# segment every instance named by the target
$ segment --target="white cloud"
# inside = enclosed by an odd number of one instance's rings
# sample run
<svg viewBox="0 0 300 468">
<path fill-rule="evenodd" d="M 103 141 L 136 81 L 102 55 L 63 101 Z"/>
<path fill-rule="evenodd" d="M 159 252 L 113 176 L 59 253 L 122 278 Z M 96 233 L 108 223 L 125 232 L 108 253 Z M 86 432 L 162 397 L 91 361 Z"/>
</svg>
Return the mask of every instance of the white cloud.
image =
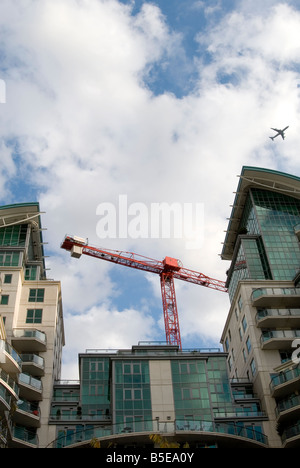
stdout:
<svg viewBox="0 0 300 468">
<path fill-rule="evenodd" d="M 154 320 L 150 315 L 143 312 L 132 309 L 117 310 L 116 308 L 109 309 L 103 305 L 93 307 L 80 314 L 74 315 L 67 314 L 65 320 L 69 345 L 64 355 L 65 364 L 62 377 L 64 379 L 77 379 L 78 369 L 75 375 L 77 357 L 79 353 L 85 353 L 87 349 L 93 350 L 106 349 L 114 350 L 131 348 L 132 344 L 139 344 L 136 340 L 138 335 L 140 341 L 146 340 L 147 341 L 152 340 L 155 335 L 155 324 Z"/>
<path fill-rule="evenodd" d="M 48 230 L 43 236 L 48 243 L 50 276 L 62 280 L 66 328 L 68 365 L 74 342 L 78 348 L 124 346 L 128 346 L 156 335 L 155 322 L 163 317 L 150 317 L 151 310 L 144 308 L 145 298 L 141 298 L 140 308 L 116 307 L 114 301 L 118 296 L 118 288 L 110 265 L 91 258 L 72 259 L 59 248 L 65 233 L 87 237 L 92 244 L 104 245 L 97 237 L 97 206 L 103 202 L 118 203 L 119 194 L 127 194 L 129 203 L 142 202 L 148 206 L 153 202 L 204 203 L 204 245 L 198 250 L 186 250 L 186 239 L 106 239 L 106 248 L 130 250 L 160 260 L 169 255 L 181 259 L 185 267 L 223 280 L 228 266 L 219 256 L 233 197 L 242 165 L 255 165 L 299 173 L 299 71 L 299 11 L 280 3 L 269 9 L 261 9 L 261 1 L 249 16 L 246 2 L 242 2 L 238 10 L 222 18 L 214 28 L 198 33 L 200 51 L 194 62 L 199 78 L 194 90 L 180 99 L 169 92 L 155 97 L 144 83 L 153 65 L 164 66 L 170 57 L 182 52 L 181 35 L 173 32 L 156 6 L 147 2 L 136 16 L 131 16 L 131 8 L 115 1 L 75 0 L 12 1 L 2 0 L 0 8 L 0 31 L 6 31 L 2 44 L 5 52 L 2 72 L 7 86 L 7 103 L 0 106 L 0 135 L 2 139 L 1 200 L 5 204 L 10 179 L 16 175 L 16 162 L 8 142 L 19 142 L 18 164 L 38 187 L 41 210 L 46 212 L 41 221 Z M 188 347 L 190 340 L 211 343 L 221 335 L 229 300 L 221 293 L 176 282 L 183 346 Z M 290 125 L 285 142 L 272 143 L 268 138 L 271 126 Z M 153 276 L 153 296 L 160 302 L 159 278 Z M 102 316 L 102 327 L 97 319 Z"/>
</svg>

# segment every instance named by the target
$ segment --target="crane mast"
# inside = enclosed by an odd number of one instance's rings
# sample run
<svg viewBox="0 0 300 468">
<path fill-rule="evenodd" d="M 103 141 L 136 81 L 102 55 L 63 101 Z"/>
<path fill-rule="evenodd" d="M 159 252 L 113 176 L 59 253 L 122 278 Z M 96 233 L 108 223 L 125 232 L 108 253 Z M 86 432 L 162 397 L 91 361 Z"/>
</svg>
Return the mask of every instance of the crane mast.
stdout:
<svg viewBox="0 0 300 468">
<path fill-rule="evenodd" d="M 226 292 L 225 282 L 208 277 L 202 273 L 184 268 L 179 260 L 171 257 L 167 257 L 162 261 L 153 259 L 130 252 L 106 249 L 90 246 L 86 240 L 80 237 L 74 236 L 66 236 L 60 247 L 70 252 L 72 257 L 80 258 L 82 254 L 132 268 L 154 273 L 160 276 L 161 289 L 165 328 L 166 340 L 169 345 L 177 345 L 182 349 L 178 314 L 175 290 L 174 279 L 178 279 L 221 291 Z"/>
</svg>

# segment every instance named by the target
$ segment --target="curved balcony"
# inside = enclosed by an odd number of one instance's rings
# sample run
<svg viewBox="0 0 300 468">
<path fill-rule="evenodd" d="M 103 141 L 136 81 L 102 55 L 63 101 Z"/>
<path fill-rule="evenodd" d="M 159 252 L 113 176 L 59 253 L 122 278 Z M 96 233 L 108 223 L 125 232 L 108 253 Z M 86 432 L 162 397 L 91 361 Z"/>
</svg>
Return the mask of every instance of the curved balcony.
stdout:
<svg viewBox="0 0 300 468">
<path fill-rule="evenodd" d="M 275 398 L 284 397 L 282 396 L 288 395 L 299 389 L 300 379 L 300 367 L 299 365 L 293 368 L 283 371 L 276 375 L 272 376 L 272 381 L 271 379 L 270 386 L 271 396 Z"/>
<path fill-rule="evenodd" d="M 285 309 L 281 309 L 273 308 L 275 309 L 262 308 L 264 309 L 259 309 L 256 315 L 256 323 L 258 328 L 300 328 L 300 308 Z"/>
<path fill-rule="evenodd" d="M 20 357 L 13 347 L 7 342 L 3 340 L 0 340 L 0 364 L 2 369 L 8 374 L 10 374 L 15 375 L 20 373 L 21 371 L 21 364 L 22 362 Z"/>
<path fill-rule="evenodd" d="M 8 374 L 2 369 L 0 369 L 0 383 L 2 383 L 17 401 L 19 393 L 19 388 L 15 380 Z"/>
<path fill-rule="evenodd" d="M 296 224 L 298 225 L 294 226 L 294 231 L 300 241 L 300 224 Z"/>
<path fill-rule="evenodd" d="M 218 423 L 201 421 L 182 421 L 155 421 L 142 421 L 135 423 L 135 427 L 124 427 L 124 424 L 121 425 L 101 427 L 98 426 L 85 428 L 83 425 L 80 430 L 74 431 L 71 435 L 70 431 L 66 432 L 62 429 L 58 438 L 50 444 L 55 448 L 74 447 L 89 447 L 92 439 L 99 439 L 102 448 L 108 447 L 112 443 L 119 447 L 133 443 L 142 445 L 151 443 L 150 436 L 154 434 L 162 435 L 168 440 L 177 442 L 182 444 L 187 443 L 191 445 L 201 443 L 209 445 L 214 444 L 221 448 L 253 448 L 257 447 L 264 448 L 268 447 L 268 441 L 266 436 L 260 432 L 256 431 L 251 427 L 244 427 L 233 422 L 222 422 Z M 157 430 L 151 429 L 157 426 Z"/>
<path fill-rule="evenodd" d="M 16 350 L 21 353 L 32 352 L 45 352 L 47 348 L 46 334 L 36 329 L 14 329 L 13 332 L 12 343 Z"/>
<path fill-rule="evenodd" d="M 0 382 L 0 410 L 3 411 L 9 411 L 11 406 L 12 401 L 14 401 L 11 394 L 5 386 Z"/>
<path fill-rule="evenodd" d="M 251 297 L 253 307 L 278 308 L 298 308 L 300 301 L 300 288 L 258 288 L 253 291 Z"/>
<path fill-rule="evenodd" d="M 300 330 L 269 330 L 265 331 L 262 331 L 261 340 L 261 348 L 264 350 L 274 350 L 287 349 L 291 347 L 292 343 L 296 338 L 300 338 Z"/>
</svg>

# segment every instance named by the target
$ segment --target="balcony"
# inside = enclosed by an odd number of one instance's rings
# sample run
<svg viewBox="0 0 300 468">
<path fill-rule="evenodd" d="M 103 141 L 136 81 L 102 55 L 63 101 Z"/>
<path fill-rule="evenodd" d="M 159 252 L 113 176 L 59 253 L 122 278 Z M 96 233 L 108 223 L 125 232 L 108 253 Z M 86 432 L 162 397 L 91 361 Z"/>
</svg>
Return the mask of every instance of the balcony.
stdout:
<svg viewBox="0 0 300 468">
<path fill-rule="evenodd" d="M 264 309 L 259 309 L 256 315 L 256 322 L 258 328 L 277 328 L 281 329 L 286 328 L 300 328 L 300 308 L 284 309 L 272 309 L 262 308 Z"/>
<path fill-rule="evenodd" d="M 4 340 L 0 340 L 0 364 L 2 369 L 8 374 L 10 374 L 15 375 L 20 373 L 21 371 L 21 359 L 17 352 L 14 349 L 14 348 L 5 341 Z"/>
<path fill-rule="evenodd" d="M 197 421 L 175 420 L 177 421 L 144 420 L 146 421 L 133 422 L 131 426 L 124 427 L 124 424 L 119 424 L 112 426 L 83 426 L 77 430 L 61 430 L 59 438 L 52 442 L 52 448 L 75 447 L 88 448 L 92 439 L 99 439 L 102 448 L 106 448 L 113 443 L 120 447 L 137 443 L 142 445 L 151 443 L 150 438 L 153 434 L 162 436 L 171 441 L 175 440 L 179 443 L 202 443 L 205 445 L 216 445 L 221 448 L 266 448 L 268 445 L 268 439 L 262 432 L 254 430 L 251 426 L 243 426 L 239 423 L 229 422 Z"/>
<path fill-rule="evenodd" d="M 283 371 L 276 375 L 272 376 L 272 381 L 271 379 L 270 386 L 271 396 L 275 398 L 282 397 L 286 395 L 289 395 L 299 389 L 300 379 L 300 365 L 293 368 Z"/>
<path fill-rule="evenodd" d="M 0 411 L 8 411 L 10 410 L 12 401 L 14 401 L 11 394 L 4 385 L 0 382 Z M 1 419 L 0 421 L 1 423 Z"/>
<path fill-rule="evenodd" d="M 300 224 L 296 224 L 298 225 L 294 226 L 294 231 L 299 240 L 300 240 Z"/>
<path fill-rule="evenodd" d="M 268 330 L 266 331 L 262 331 L 261 340 L 261 348 L 264 350 L 278 350 L 282 349 L 285 350 L 291 347 L 292 343 L 296 338 L 300 338 L 300 330 Z"/>
<path fill-rule="evenodd" d="M 45 333 L 35 329 L 15 329 L 13 332 L 12 343 L 16 350 L 21 353 L 32 352 L 45 352 L 47 348 L 46 336 Z"/>
<path fill-rule="evenodd" d="M 253 291 L 251 297 L 253 306 L 263 308 L 297 308 L 300 303 L 300 288 L 258 288 Z"/>
<path fill-rule="evenodd" d="M 37 403 L 29 402 L 27 401 L 17 402 L 17 407 L 14 416 L 14 422 L 21 426 L 27 426 L 37 428 L 41 426 L 40 419 L 40 411 Z"/>
<path fill-rule="evenodd" d="M 24 427 L 20 426 L 14 426 L 12 430 L 12 448 L 37 448 L 38 446 L 38 438 L 35 432 L 29 430 Z"/>
<path fill-rule="evenodd" d="M 282 441 L 284 448 L 299 448 L 300 436 L 300 420 L 298 420 L 295 424 L 285 429 L 282 435 Z"/>
<path fill-rule="evenodd" d="M 44 359 L 41 357 L 35 354 L 21 354 L 22 364 L 22 371 L 25 373 L 31 374 L 31 375 L 40 377 L 44 375 L 45 371 L 44 370 L 45 366 L 44 365 Z"/>
<path fill-rule="evenodd" d="M 12 395 L 17 401 L 19 393 L 19 388 L 15 380 L 8 374 L 2 369 L 0 369 L 0 384 L 2 380 L 3 387 L 4 386 Z"/>
<path fill-rule="evenodd" d="M 294 420 L 300 417 L 300 396 L 295 394 L 291 395 L 285 399 L 280 401 L 277 405 L 275 411 L 277 419 L 278 422 L 283 423 L 292 417 Z"/>
<path fill-rule="evenodd" d="M 42 399 L 42 382 L 39 380 L 29 375 L 22 373 L 19 375 L 20 397 L 23 399 L 31 401 L 32 400 L 41 401 Z"/>
</svg>

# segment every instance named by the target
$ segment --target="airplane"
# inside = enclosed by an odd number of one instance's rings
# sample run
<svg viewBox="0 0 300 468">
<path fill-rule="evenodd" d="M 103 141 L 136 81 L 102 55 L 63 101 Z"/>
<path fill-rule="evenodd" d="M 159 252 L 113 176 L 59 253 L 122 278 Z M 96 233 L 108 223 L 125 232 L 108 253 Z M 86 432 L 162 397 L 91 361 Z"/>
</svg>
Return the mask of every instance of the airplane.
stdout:
<svg viewBox="0 0 300 468">
<path fill-rule="evenodd" d="M 288 130 L 286 129 L 290 127 L 288 126 L 286 127 L 282 130 L 277 129 L 273 128 L 270 128 L 273 130 L 277 132 L 278 133 L 274 136 L 272 137 L 268 137 L 274 141 L 274 137 L 275 138 L 280 135 L 281 135 L 282 139 L 285 139 L 285 135 L 284 134 L 285 130 Z"/>
</svg>

